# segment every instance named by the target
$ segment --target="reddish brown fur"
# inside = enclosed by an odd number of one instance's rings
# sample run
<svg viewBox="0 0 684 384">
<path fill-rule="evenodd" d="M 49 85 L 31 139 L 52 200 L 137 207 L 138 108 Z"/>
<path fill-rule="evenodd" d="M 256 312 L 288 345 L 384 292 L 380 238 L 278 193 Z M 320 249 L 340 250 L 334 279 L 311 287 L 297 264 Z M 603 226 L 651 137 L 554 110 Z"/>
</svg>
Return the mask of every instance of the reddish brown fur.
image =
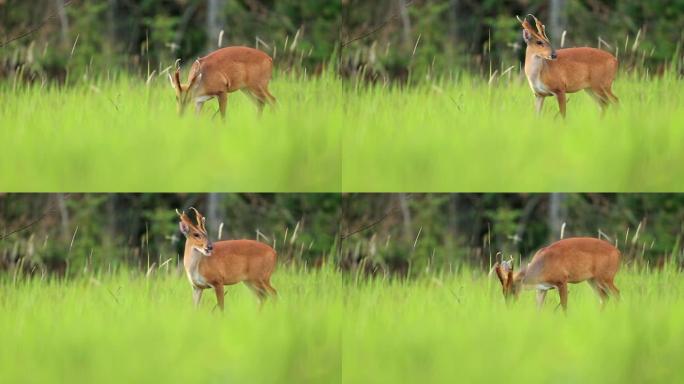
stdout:
<svg viewBox="0 0 684 384">
<path fill-rule="evenodd" d="M 176 89 L 179 105 L 179 111 L 183 111 L 186 105 L 192 101 L 196 101 L 196 112 L 200 111 L 204 101 L 197 101 L 197 98 L 206 97 L 216 97 L 219 103 L 220 115 L 225 116 L 227 101 L 227 94 L 240 90 L 245 91 L 257 104 L 261 112 L 265 103 L 275 104 L 275 97 L 268 91 L 268 84 L 271 78 L 273 64 L 270 56 L 259 50 L 247 47 L 237 46 L 218 49 L 204 57 L 197 59 L 191 66 L 187 84 L 180 84 L 180 81 L 172 79 L 172 83 Z"/>
<path fill-rule="evenodd" d="M 276 252 L 268 245 L 252 240 L 227 240 L 213 243 L 213 251 L 211 256 L 202 259 L 199 266 L 200 273 L 209 284 L 213 286 L 218 284 L 231 285 L 244 281 L 254 284 L 268 284 L 276 263 Z"/>
<path fill-rule="evenodd" d="M 526 44 L 525 73 L 537 98 L 537 112 L 541 113 L 544 97 L 556 95 L 561 115 L 566 116 L 566 94 L 586 90 L 599 104 L 603 111 L 610 103 L 618 103 L 618 98 L 612 93 L 612 85 L 618 69 L 618 61 L 612 54 L 598 49 L 585 47 L 554 50 L 545 33 L 543 25 L 537 19 L 537 32 L 533 29 L 526 19 L 522 23 Z M 536 79 L 540 80 L 541 84 L 537 83 Z"/>
<path fill-rule="evenodd" d="M 522 285 L 530 285 L 538 287 L 538 305 L 542 306 L 546 290 L 539 287 L 544 286 L 558 289 L 562 307 L 567 309 L 567 284 L 588 281 L 596 291 L 602 303 L 607 299 L 610 293 L 619 298 L 619 291 L 613 281 L 618 270 L 621 256 L 619 250 L 609 243 L 595 238 L 580 237 L 561 240 L 539 250 L 527 266 L 515 274 L 511 267 L 506 268 L 497 264 L 495 268 L 502 285 L 505 297 L 514 297 L 518 295 Z"/>
<path fill-rule="evenodd" d="M 193 224 L 185 213 L 179 214 L 181 230 L 186 235 L 186 242 L 184 254 L 184 265 L 194 291 L 193 296 L 196 305 L 198 306 L 202 289 L 214 288 L 219 308 L 223 309 L 224 305 L 223 286 L 243 282 L 257 295 L 262 303 L 268 296 L 277 294 L 276 290 L 270 285 L 270 278 L 275 266 L 277 257 L 274 249 L 267 245 L 254 240 L 234 240 L 220 241 L 213 243 L 209 240 L 204 225 L 204 218 L 196 211 L 197 224 Z M 203 255 L 207 251 L 210 255 Z"/>
</svg>

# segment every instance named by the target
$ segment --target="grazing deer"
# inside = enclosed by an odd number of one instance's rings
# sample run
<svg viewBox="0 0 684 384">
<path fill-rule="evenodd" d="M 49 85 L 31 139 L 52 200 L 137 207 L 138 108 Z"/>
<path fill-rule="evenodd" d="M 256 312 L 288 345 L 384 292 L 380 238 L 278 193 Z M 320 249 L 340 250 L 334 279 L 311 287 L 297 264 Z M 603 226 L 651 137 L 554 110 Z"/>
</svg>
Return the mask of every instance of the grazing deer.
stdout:
<svg viewBox="0 0 684 384">
<path fill-rule="evenodd" d="M 193 289 L 193 303 L 198 306 L 204 289 L 211 288 L 215 290 L 218 306 L 222 311 L 224 307 L 224 286 L 244 282 L 257 296 L 261 303 L 270 295 L 275 296 L 278 292 L 270 285 L 270 277 L 275 267 L 276 261 L 276 251 L 268 245 L 252 240 L 236 240 L 220 241 L 213 243 L 209 240 L 205 225 L 205 218 L 194 208 L 189 208 L 195 212 L 196 224 L 192 222 L 186 213 L 176 210 L 180 220 L 179 224 L 180 230 L 186 237 L 186 241 L 183 261 L 187 276 Z"/>
<path fill-rule="evenodd" d="M 536 112 L 540 115 L 545 97 L 555 95 L 558 101 L 560 113 L 564 118 L 566 114 L 566 94 L 586 90 L 599 104 L 603 113 L 610 103 L 617 103 L 618 99 L 612 92 L 611 88 L 618 68 L 618 60 L 611 54 L 602 50 L 588 47 L 580 47 L 555 50 L 546 34 L 544 25 L 532 15 L 528 15 L 535 20 L 537 31 L 533 29 L 527 19 L 522 20 L 518 17 L 523 29 L 523 38 L 527 46 L 524 69 L 530 86 L 536 97 Z"/>
<path fill-rule="evenodd" d="M 578 237 L 561 240 L 539 250 L 533 257 L 529 264 L 518 272 L 513 273 L 512 260 L 494 264 L 494 269 L 502 285 L 504 298 L 508 301 L 512 298 L 517 298 L 523 286 L 534 286 L 537 290 L 537 305 L 540 310 L 544 302 L 547 290 L 554 288 L 558 289 L 562 308 L 567 310 L 567 284 L 588 281 L 599 297 L 602 308 L 610 293 L 619 299 L 619 291 L 612 281 L 618 269 L 621 255 L 618 249 L 609 243 L 599 239 L 584 237 Z"/>
<path fill-rule="evenodd" d="M 189 103 L 194 101 L 196 113 L 200 112 L 204 103 L 214 97 L 218 100 L 221 116 L 225 117 L 227 102 L 227 94 L 237 91 L 242 90 L 256 102 L 260 113 L 265 103 L 274 104 L 276 99 L 268 90 L 268 84 L 271 78 L 272 68 L 272 58 L 265 53 L 259 50 L 247 47 L 238 46 L 221 48 L 195 61 L 191 66 L 186 85 L 180 83 L 180 68 L 176 69 L 174 76 L 168 75 L 172 85 L 176 92 L 178 111 L 181 115 Z"/>
</svg>

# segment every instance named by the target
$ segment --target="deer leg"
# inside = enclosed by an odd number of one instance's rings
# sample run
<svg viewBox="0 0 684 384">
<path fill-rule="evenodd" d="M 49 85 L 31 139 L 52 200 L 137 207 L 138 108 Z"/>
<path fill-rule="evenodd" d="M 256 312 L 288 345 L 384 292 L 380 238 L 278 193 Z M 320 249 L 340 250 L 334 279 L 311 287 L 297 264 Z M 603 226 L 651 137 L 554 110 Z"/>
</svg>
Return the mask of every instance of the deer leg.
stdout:
<svg viewBox="0 0 684 384">
<path fill-rule="evenodd" d="M 592 280 L 588 280 L 588 282 L 598 296 L 599 297 L 600 305 L 601 309 L 603 309 L 607 300 L 607 294 L 604 287 L 594 279 L 590 279 Z"/>
<path fill-rule="evenodd" d="M 620 293 L 619 289 L 615 286 L 612 280 L 607 280 L 606 283 L 607 288 L 611 291 L 612 295 L 618 300 L 620 299 Z"/>
<path fill-rule="evenodd" d="M 269 104 L 274 105 L 276 104 L 276 99 L 269 91 L 267 87 L 265 87 L 264 86 L 263 91 L 268 100 Z"/>
<path fill-rule="evenodd" d="M 261 305 L 265 299 L 267 295 L 267 290 L 263 287 L 263 283 L 259 281 L 252 281 L 248 282 L 244 282 L 257 297 L 259 301 Z"/>
<path fill-rule="evenodd" d="M 203 290 L 200 288 L 193 286 L 193 303 L 195 308 L 198 308 L 199 306 L 202 295 Z"/>
<path fill-rule="evenodd" d="M 560 304 L 564 311 L 567 311 L 567 297 L 568 293 L 567 288 L 567 283 L 563 282 L 557 286 L 558 288 L 560 300 Z"/>
<path fill-rule="evenodd" d="M 225 93 L 220 93 L 217 95 L 217 99 L 219 104 L 219 108 L 220 114 L 222 119 L 226 119 L 225 118 L 227 103 L 227 94 Z"/>
<path fill-rule="evenodd" d="M 595 91 L 597 96 L 596 99 L 599 104 L 601 108 L 602 116 L 605 115 L 606 108 L 607 108 L 611 101 L 611 100 L 607 93 L 604 89 L 603 89 Z"/>
<path fill-rule="evenodd" d="M 217 304 L 218 308 L 222 311 L 224 310 L 224 289 L 223 285 L 219 284 L 218 284 L 214 286 L 215 294 L 216 294 Z"/>
<path fill-rule="evenodd" d="M 542 289 L 538 289 L 536 295 L 536 299 L 537 309 L 540 310 L 542 309 L 545 299 L 547 291 L 548 290 Z"/>
<path fill-rule="evenodd" d="M 537 115 L 541 115 L 542 110 L 545 99 L 545 97 L 540 95 L 536 95 L 535 106 L 535 110 Z"/>
<path fill-rule="evenodd" d="M 272 297 L 277 297 L 277 292 L 273 286 L 272 286 L 268 280 L 264 280 L 264 285 L 267 290 Z"/>
<path fill-rule="evenodd" d="M 559 92 L 555 94 L 558 102 L 559 110 L 562 117 L 565 118 L 566 114 L 566 96 L 565 92 Z"/>
<path fill-rule="evenodd" d="M 267 102 L 270 103 L 270 100 L 266 94 L 266 93 L 263 88 L 257 88 L 253 93 L 254 96 L 257 103 L 259 114 L 260 116 L 262 114 L 263 110 L 264 107 Z"/>
<path fill-rule="evenodd" d="M 203 101 L 196 101 L 195 104 L 195 112 L 198 116 L 200 114 L 204 103 Z"/>
</svg>

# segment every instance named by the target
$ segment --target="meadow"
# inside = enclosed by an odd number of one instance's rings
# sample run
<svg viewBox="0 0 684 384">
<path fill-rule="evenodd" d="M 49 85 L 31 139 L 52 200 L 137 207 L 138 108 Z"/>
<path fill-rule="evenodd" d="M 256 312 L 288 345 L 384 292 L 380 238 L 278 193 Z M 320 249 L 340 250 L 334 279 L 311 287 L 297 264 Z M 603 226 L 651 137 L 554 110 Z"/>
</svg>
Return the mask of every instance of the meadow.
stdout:
<svg viewBox="0 0 684 384">
<path fill-rule="evenodd" d="M 70 87 L 19 86 L 8 82 L 0 86 L 0 140 L 4 145 L 0 173 L 2 191 L 169 191 L 311 191 L 501 191 L 676 191 L 684 188 L 684 145 L 682 80 L 671 72 L 659 77 L 621 73 L 614 86 L 622 104 L 602 117 L 594 101 L 582 92 L 569 96 L 567 120 L 558 117 L 555 99 L 548 98 L 541 118 L 534 115 L 534 98 L 524 78 L 512 71 L 488 81 L 468 76 L 426 80 L 409 87 L 359 84 L 342 80 L 330 73 L 318 77 L 276 76 L 271 87 L 279 105 L 259 117 L 250 100 L 240 93 L 229 96 L 227 121 L 216 117 L 216 101 L 209 101 L 199 119 L 191 113 L 177 117 L 173 91 L 164 76 L 152 77 L 149 83 L 130 77 L 85 79 Z"/>
<path fill-rule="evenodd" d="M 0 189 L 5 192 L 18 191 L 42 192 L 47 191 L 120 192 L 173 191 L 315 191 L 340 190 L 339 151 L 342 103 L 341 92 L 329 92 L 340 88 L 339 80 L 329 76 L 302 80 L 294 76 L 282 76 L 272 81 L 270 89 L 280 103 L 275 110 L 267 108 L 260 118 L 252 101 L 240 92 L 229 96 L 227 120 L 223 122 L 217 113 L 219 104 L 213 100 L 207 102 L 199 119 L 192 110 L 180 118 L 177 113 L 174 91 L 165 75 L 151 77 L 148 83 L 143 80 L 121 75 L 108 78 L 78 80 L 75 85 L 68 87 L 47 86 L 43 88 L 38 85 L 26 87 L 7 82 L 0 87 L 0 140 L 6 147 L 0 162 Z"/>
<path fill-rule="evenodd" d="M 378 87 L 367 89 L 350 86 L 347 96 L 346 116 L 353 116 L 354 123 L 345 124 L 342 175 L 342 189 L 346 191 L 472 191 L 525 192 L 542 191 L 680 191 L 684 186 L 684 171 L 680 165 L 684 162 L 684 100 L 681 92 L 684 82 L 673 75 L 654 77 L 620 74 L 613 87 L 621 102 L 619 108 L 609 111 L 602 117 L 597 104 L 584 92 L 569 95 L 567 120 L 560 118 L 555 98 L 546 98 L 542 117 L 534 114 L 534 97 L 524 77 L 513 70 L 503 77 L 493 76 L 490 82 L 469 78 L 432 80 L 414 88 Z"/>
<path fill-rule="evenodd" d="M 676 268 L 667 264 L 663 270 L 647 270 L 625 265 L 615 280 L 623 295 L 620 303 L 610 302 L 603 311 L 587 284 L 570 285 L 568 315 L 557 309 L 557 292 L 550 292 L 544 310 L 536 311 L 533 292 L 523 292 L 518 302 L 505 306 L 497 279 L 488 279 L 486 272 L 464 268 L 452 273 L 425 273 L 408 280 L 385 278 L 367 279 L 326 268 L 306 271 L 293 267 L 280 267 L 272 280 L 280 292 L 279 299 L 259 309 L 253 296 L 243 285 L 228 289 L 226 313 L 213 312 L 214 298 L 207 290 L 200 310 L 192 309 L 189 286 L 184 276 L 173 268 L 168 272 L 156 270 L 149 274 L 124 270 L 113 273 L 84 274 L 65 281 L 3 275 L 0 285 L 0 382 L 257 382 L 349 383 L 366 382 L 558 382 L 674 382 L 681 377 L 679 366 L 684 357 L 684 281 Z"/>
</svg>

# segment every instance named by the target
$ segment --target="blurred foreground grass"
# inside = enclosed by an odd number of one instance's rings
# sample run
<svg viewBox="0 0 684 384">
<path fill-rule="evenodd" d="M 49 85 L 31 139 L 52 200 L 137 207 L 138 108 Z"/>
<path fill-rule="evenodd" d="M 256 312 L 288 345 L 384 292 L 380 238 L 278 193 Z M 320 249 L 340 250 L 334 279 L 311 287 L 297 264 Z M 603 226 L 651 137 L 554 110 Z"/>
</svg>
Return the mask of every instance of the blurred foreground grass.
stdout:
<svg viewBox="0 0 684 384">
<path fill-rule="evenodd" d="M 567 121 L 557 117 L 556 101 L 548 97 L 542 118 L 534 115 L 534 97 L 522 78 L 515 77 L 491 84 L 479 79 L 438 80 L 412 87 L 356 87 L 331 74 L 305 79 L 288 76 L 277 77 L 271 85 L 279 107 L 266 110 L 260 119 L 249 99 L 240 93 L 230 95 L 226 122 L 215 116 L 216 102 L 209 100 L 200 119 L 190 113 L 180 119 L 176 114 L 174 95 L 165 77 L 155 78 L 150 85 L 132 78 L 93 81 L 65 89 L 32 87 L 16 89 L 9 83 L 0 84 L 0 141 L 4 146 L 0 168 L 0 191 L 13 191 L 136 191 L 190 191 L 309 192 L 390 191 L 501 192 L 680 191 L 684 188 L 684 116 L 683 81 L 671 74 L 651 79 L 622 74 L 614 86 L 622 104 L 602 117 L 592 99 L 582 92 L 569 96 Z"/>
<path fill-rule="evenodd" d="M 591 289 L 585 284 L 570 286 L 568 315 L 554 309 L 559 302 L 555 291 L 550 292 L 544 311 L 536 312 L 533 292 L 522 292 L 519 302 L 505 307 L 497 281 L 490 280 L 481 272 L 465 270 L 453 275 L 427 275 L 411 280 L 361 280 L 326 269 L 305 272 L 283 267 L 275 273 L 273 282 L 280 292 L 279 300 L 259 310 L 253 295 L 243 285 L 228 288 L 226 313 L 212 311 L 215 301 L 212 292 L 206 291 L 201 309 L 193 310 L 189 285 L 181 273 L 145 275 L 126 271 L 110 276 L 86 276 L 66 281 L 14 280 L 12 276 L 3 276 L 0 283 L 0 383 L 96 382 L 100 383 L 141 382 L 253 382 L 351 383 L 366 382 L 516 382 L 525 383 L 576 382 L 580 383 L 677 382 L 681 377 L 680 364 L 684 359 L 684 281 L 680 273 L 668 268 L 662 271 L 641 272 L 625 268 L 615 279 L 623 294 L 620 304 L 611 303 L 602 312 Z"/>
</svg>

